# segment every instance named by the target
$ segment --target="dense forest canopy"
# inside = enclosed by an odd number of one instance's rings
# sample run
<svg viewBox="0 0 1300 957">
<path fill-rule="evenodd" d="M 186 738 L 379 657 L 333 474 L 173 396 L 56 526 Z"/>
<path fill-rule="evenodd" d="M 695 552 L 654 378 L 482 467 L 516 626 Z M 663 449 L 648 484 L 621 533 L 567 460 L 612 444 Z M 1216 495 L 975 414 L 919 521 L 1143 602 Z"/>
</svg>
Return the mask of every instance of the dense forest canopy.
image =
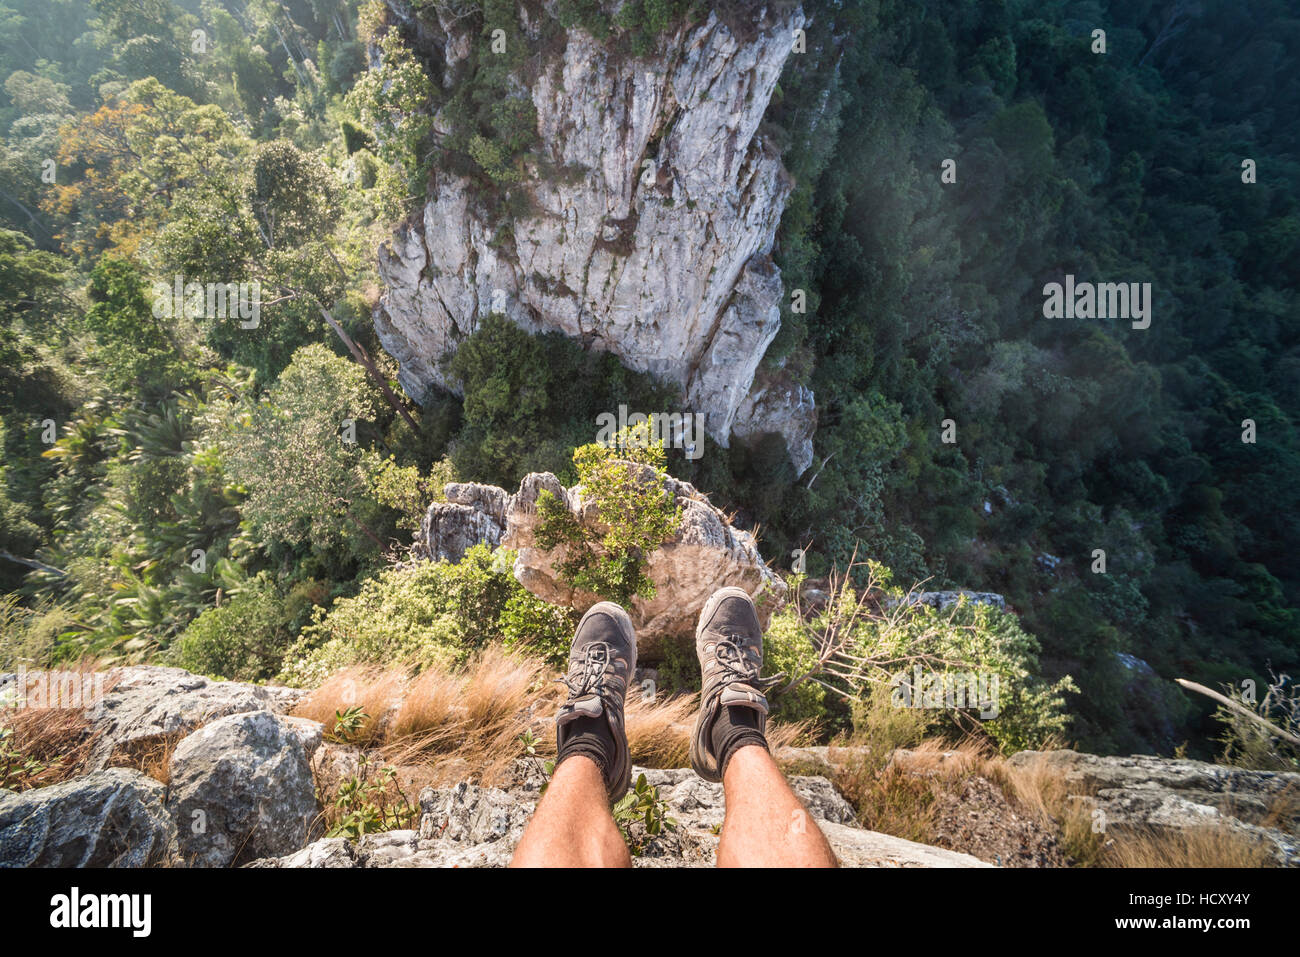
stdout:
<svg viewBox="0 0 1300 957">
<path fill-rule="evenodd" d="M 671 453 L 667 466 L 758 529 L 769 559 L 805 547 L 813 576 L 865 553 L 908 581 L 1001 591 L 1041 645 L 1045 678 L 1075 677 L 1070 738 L 1100 751 L 1204 749 L 1209 713 L 1165 681 L 1139 687 L 1140 657 L 1160 676 L 1236 686 L 1300 667 L 1300 325 L 1295 292 L 1300 261 L 1300 10 L 1287 1 L 808 0 L 807 52 L 791 56 L 763 126 L 795 183 L 775 247 L 786 288 L 806 291 L 808 310 L 788 313 L 767 358 L 815 390 L 819 412 L 813 468 L 797 480 L 779 441 L 710 449 L 696 461 Z M 665 407 L 667 387 L 558 335 L 534 337 L 503 321 L 486 321 L 449 366 L 464 395 L 404 396 L 369 321 L 379 291 L 374 250 L 419 203 L 432 168 L 473 174 L 506 221 L 527 197 L 519 172 L 535 138 L 532 105 L 511 84 L 519 62 L 470 58 L 466 79 L 449 94 L 422 59 L 419 22 L 436 4 L 415 1 L 412 19 L 392 22 L 384 4 L 354 0 L 2 0 L 0 197 L 0 662 L 155 656 L 226 676 L 273 678 L 291 653 L 330 637 L 330 607 L 382 588 L 390 555 L 448 479 L 513 485 L 530 468 L 574 478 L 571 457 L 602 410 Z M 635 0 L 612 22 L 594 2 L 559 0 L 557 17 L 643 56 L 663 32 L 708 13 L 699 3 Z M 1044 314 L 1045 286 L 1076 281 L 1150 285 L 1150 325 L 1138 329 L 1128 315 Z M 208 284 L 257 283 L 258 315 L 187 310 L 188 290 L 160 311 L 157 294 L 180 277 Z M 518 35 L 516 4 L 466 1 L 457 14 Z M 756 5 L 732 0 L 716 13 L 741 24 Z M 512 597 L 518 615 L 546 615 Z"/>
</svg>

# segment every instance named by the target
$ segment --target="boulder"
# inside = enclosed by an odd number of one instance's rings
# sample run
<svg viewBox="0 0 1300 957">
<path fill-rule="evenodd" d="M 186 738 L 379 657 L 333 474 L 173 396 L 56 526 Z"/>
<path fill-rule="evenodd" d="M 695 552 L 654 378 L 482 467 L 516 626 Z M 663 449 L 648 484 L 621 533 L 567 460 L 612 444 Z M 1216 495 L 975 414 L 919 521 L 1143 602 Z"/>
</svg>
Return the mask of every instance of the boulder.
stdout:
<svg viewBox="0 0 1300 957">
<path fill-rule="evenodd" d="M 183 735 L 206 721 L 236 713 L 262 710 L 287 711 L 306 693 L 298 690 L 209 679 L 178 668 L 151 666 L 132 666 L 110 669 L 105 680 L 106 693 L 86 712 L 96 739 L 88 764 L 90 770 L 103 769 L 116 757 L 156 740 Z"/>
<path fill-rule="evenodd" d="M 425 560 L 459 562 L 473 545 L 484 543 L 494 547 L 500 543 L 505 531 L 508 493 L 498 487 L 469 483 L 449 483 L 444 490 L 444 501 L 429 504 L 412 549 L 412 557 Z"/>
<path fill-rule="evenodd" d="M 172 755 L 168 807 L 176 823 L 181 857 L 193 866 L 219 867 L 245 860 L 286 854 L 301 849 L 308 841 L 319 810 L 310 763 L 311 754 L 322 744 L 322 727 L 318 722 L 281 716 L 267 710 L 232 715 L 212 722 L 182 740 Z"/>
<path fill-rule="evenodd" d="M 0 793 L 0 867 L 137 867 L 173 863 L 178 855 L 176 826 L 164 805 L 164 785 L 132 769 L 114 767 L 37 790 Z"/>
</svg>

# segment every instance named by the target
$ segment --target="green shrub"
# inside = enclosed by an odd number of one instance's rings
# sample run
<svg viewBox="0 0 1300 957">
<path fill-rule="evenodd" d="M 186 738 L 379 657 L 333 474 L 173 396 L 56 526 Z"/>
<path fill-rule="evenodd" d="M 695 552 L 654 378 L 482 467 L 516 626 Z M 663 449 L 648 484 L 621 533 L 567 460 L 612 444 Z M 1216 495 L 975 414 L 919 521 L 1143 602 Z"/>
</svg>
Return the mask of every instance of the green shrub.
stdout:
<svg viewBox="0 0 1300 957">
<path fill-rule="evenodd" d="M 577 616 L 571 609 L 546 602 L 528 592 L 521 586 L 509 599 L 502 611 L 500 620 L 502 640 L 506 647 L 526 649 L 562 671 L 566 667 Z"/>
<path fill-rule="evenodd" d="M 925 680 L 940 674 L 972 676 L 996 696 L 994 714 L 982 716 L 974 700 L 965 705 L 940 700 L 904 710 L 920 713 L 922 726 L 943 728 L 954 736 L 982 730 L 1005 753 L 1044 746 L 1064 734 L 1069 718 L 1065 711 L 1064 693 L 1077 690 L 1070 677 L 1048 684 L 1038 673 L 1039 642 L 1021 627 L 1017 618 L 992 606 L 960 601 L 944 611 L 911 602 L 892 582 L 892 572 L 870 562 L 867 586 L 859 592 L 846 584 L 838 588 L 824 609 L 804 620 L 793 606 L 775 614 L 767 635 L 768 673 L 785 670 L 795 679 L 812 672 L 791 690 L 773 695 L 774 710 L 787 717 L 837 719 L 847 704 L 859 719 L 866 702 L 876 711 L 880 702 L 871 697 L 879 687 L 889 688 L 896 708 L 918 701 L 901 693 L 914 682 L 914 668 L 921 668 Z M 823 666 L 817 667 L 817 652 L 829 642 L 832 652 Z M 823 690 L 822 696 L 806 688 L 810 684 Z"/>
<path fill-rule="evenodd" d="M 204 612 L 191 622 L 167 656 L 177 664 L 190 671 L 221 678 L 248 681 L 259 681 L 271 678 L 280 670 L 283 658 L 314 601 L 323 598 L 324 588 L 319 582 L 307 581 L 285 590 L 277 586 L 265 571 L 223 604 Z"/>
<path fill-rule="evenodd" d="M 677 532 L 682 512 L 666 486 L 665 455 L 662 443 L 649 437 L 649 427 L 643 424 L 620 433 L 612 448 L 594 442 L 575 450 L 573 457 L 585 501 L 594 503 L 601 531 L 584 525 L 550 493 L 544 490 L 536 503 L 540 519 L 536 533 L 538 545 L 547 550 L 564 545 L 569 556 L 557 566 L 561 577 L 571 586 L 626 606 L 635 597 L 654 598 L 655 587 L 645 572 L 650 554 Z"/>
<path fill-rule="evenodd" d="M 75 610 L 44 600 L 35 608 L 25 607 L 17 594 L 0 595 L 0 671 L 16 670 L 21 664 L 32 670 L 53 667 L 59 659 L 60 635 L 75 628 L 78 622 Z"/>
<path fill-rule="evenodd" d="M 812 642 L 811 633 L 792 613 L 775 615 L 764 637 L 764 676 L 770 676 L 784 672 L 791 683 L 817 666 L 817 652 Z M 772 715 L 788 722 L 808 720 L 825 723 L 832 713 L 828 707 L 826 689 L 813 681 L 803 681 L 787 693 L 768 695 Z"/>
<path fill-rule="evenodd" d="M 318 608 L 313 621 L 286 655 L 281 680 L 298 685 L 314 684 L 340 668 L 366 664 L 419 668 L 458 663 L 491 641 L 502 641 L 512 646 L 533 645 L 553 659 L 559 641 L 567 641 L 572 629 L 562 609 L 552 613 L 544 603 L 527 593 L 510 572 L 514 554 L 507 550 L 494 551 L 482 544 L 472 547 L 460 562 L 421 562 L 386 570 L 365 582 L 356 596 L 338 600 L 328 613 Z"/>
</svg>

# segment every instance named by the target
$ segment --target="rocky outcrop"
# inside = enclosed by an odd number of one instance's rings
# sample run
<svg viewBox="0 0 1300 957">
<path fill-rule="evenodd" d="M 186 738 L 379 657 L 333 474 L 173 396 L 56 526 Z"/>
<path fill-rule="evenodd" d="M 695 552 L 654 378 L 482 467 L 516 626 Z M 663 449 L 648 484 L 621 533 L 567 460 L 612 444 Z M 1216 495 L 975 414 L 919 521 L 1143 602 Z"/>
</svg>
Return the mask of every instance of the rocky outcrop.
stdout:
<svg viewBox="0 0 1300 957">
<path fill-rule="evenodd" d="M 1006 603 L 1004 597 L 998 593 L 963 590 L 923 592 L 911 594 L 910 599 L 912 603 L 929 606 L 938 610 L 946 610 L 963 600 L 976 605 L 989 605 L 1000 610 L 1006 611 Z"/>
<path fill-rule="evenodd" d="M 412 829 L 365 836 L 355 843 L 341 838 L 314 840 L 318 808 L 312 755 L 323 751 L 320 724 L 259 709 L 210 720 L 181 739 L 171 758 L 169 787 L 128 767 L 97 771 L 43 788 L 15 793 L 0 789 L 0 866 L 134 867 L 139 866 L 224 866 L 248 861 L 263 867 L 367 867 L 502 866 L 507 863 L 538 802 L 543 778 L 538 761 L 518 760 L 497 789 L 474 784 L 470 766 L 459 784 L 421 790 Z M 904 773 L 941 774 L 947 761 L 960 788 L 941 793 L 930 810 L 935 847 L 865 830 L 833 782 L 864 760 L 876 760 L 870 747 L 781 748 L 775 758 L 846 866 L 880 867 L 983 866 L 1054 866 L 1064 862 L 1058 840 L 994 784 L 995 777 L 961 772 L 971 754 L 892 751 L 888 764 Z M 1096 813 L 1092 820 L 1109 834 L 1186 831 L 1197 828 L 1224 828 L 1262 847 L 1281 866 L 1300 866 L 1300 776 L 1149 756 L 1111 757 L 1058 751 L 1023 752 L 1008 759 L 1012 767 L 1061 777 Z M 716 861 L 717 829 L 726 813 L 723 789 L 681 768 L 643 771 L 679 826 L 651 836 L 638 821 L 627 825 L 640 851 L 634 863 L 642 867 L 705 866 Z M 189 682 L 140 667 L 119 669 L 125 687 L 151 687 L 160 698 L 183 693 Z M 355 775 L 364 751 L 335 743 L 332 775 L 317 762 L 323 780 L 340 781 Z"/>
<path fill-rule="evenodd" d="M 175 858 L 177 846 L 176 826 L 164 806 L 164 786 L 133 769 L 112 768 L 37 790 L 0 793 L 0 867 L 140 867 L 170 862 Z"/>
<path fill-rule="evenodd" d="M 495 547 L 500 544 L 506 525 L 510 495 L 498 487 L 469 483 L 448 483 L 444 489 L 444 500 L 429 505 L 413 544 L 412 557 L 419 559 L 459 562 L 471 546 L 482 543 Z"/>
<path fill-rule="evenodd" d="M 425 789 L 420 796 L 421 815 L 418 829 L 366 836 L 353 847 L 338 839 L 321 840 L 294 854 L 254 863 L 262 867 L 504 867 L 509 861 L 536 804 L 542 778 L 521 762 L 521 775 L 510 789 L 482 788 L 465 782 L 446 789 Z M 657 789 L 677 827 L 652 837 L 644 833 L 644 824 L 630 824 L 632 836 L 643 848 L 632 862 L 639 867 L 711 866 L 716 862 L 717 834 L 725 813 L 722 785 L 703 781 L 689 769 L 661 770 L 633 768 L 634 777 L 644 773 L 648 784 Z M 988 867 L 977 858 L 862 829 L 848 804 L 823 777 L 793 777 L 792 786 L 827 837 L 844 867 Z"/>
<path fill-rule="evenodd" d="M 222 717 L 185 738 L 177 747 L 171 761 L 171 781 L 168 791 L 168 809 L 177 823 L 180 857 L 191 866 L 220 867 L 242 860 L 289 853 L 302 847 L 311 836 L 311 827 L 319 811 L 309 757 L 322 742 L 322 726 L 316 722 L 258 711 Z"/>
<path fill-rule="evenodd" d="M 784 600 L 787 588 L 783 579 L 766 566 L 751 533 L 736 527 L 691 484 L 669 477 L 665 486 L 683 511 L 677 534 L 650 556 L 647 574 L 657 587 L 654 599 L 635 598 L 628 610 L 637 629 L 639 657 L 646 662 L 658 659 L 665 641 L 692 635 L 699 612 L 710 595 L 720 587 L 737 585 L 755 597 L 764 626 L 775 608 Z M 566 584 L 556 570 L 567 554 L 563 546 L 548 551 L 536 546 L 537 500 L 543 491 L 549 491 L 586 526 L 598 527 L 593 507 L 583 498 L 580 486 L 567 488 L 551 473 L 532 473 L 525 477 L 515 495 L 491 486 L 450 483 L 445 489 L 446 501 L 430 505 L 412 552 L 417 557 L 460 559 L 467 548 L 478 542 L 503 545 L 518 551 L 513 573 L 525 588 L 547 601 L 583 611 L 599 599 L 594 595 L 577 591 Z"/>
<path fill-rule="evenodd" d="M 386 288 L 373 316 L 379 340 L 399 364 L 401 382 L 418 399 L 433 386 L 450 387 L 439 362 L 492 311 L 532 332 L 559 331 L 679 388 L 689 412 L 704 413 L 705 430 L 725 448 L 734 434 L 747 440 L 769 432 L 782 435 L 799 474 L 811 463 L 815 413 L 812 393 L 774 371 L 759 376 L 760 362 L 780 327 L 784 294 L 780 274 L 769 253 L 792 184 L 777 154 L 758 129 L 804 15 L 799 6 L 769 8 L 760 15 L 752 37 L 741 39 L 715 17 L 664 35 L 648 57 L 621 56 L 576 27 L 564 32 L 563 52 L 551 54 L 528 84 L 540 139 L 525 178 L 531 209 L 503 230 L 468 178 L 441 171 L 432 176 L 425 208 L 379 251 L 379 269 Z M 455 84 L 455 62 L 465 55 L 476 21 L 430 23 L 394 0 L 388 6 L 429 35 L 418 41 L 442 65 L 440 81 Z M 536 38 L 543 25 L 521 13 L 521 29 Z M 445 129 L 443 118 L 434 116 L 434 131 Z"/>
<path fill-rule="evenodd" d="M 1148 756 L 1110 757 L 1064 750 L 1048 752 L 1021 752 L 1008 759 L 1013 766 L 1028 767 L 1041 764 L 1078 788 L 1080 800 L 1088 802 L 1096 813 L 1095 824 L 1109 833 L 1142 831 L 1167 832 L 1202 827 L 1223 827 L 1265 847 L 1282 866 L 1300 866 L 1300 773 L 1256 771 L 1191 760 Z"/>
<path fill-rule="evenodd" d="M 86 712 L 96 739 L 89 763 L 89 770 L 103 769 L 116 757 L 152 742 L 185 734 L 206 721 L 236 713 L 261 710 L 286 711 L 305 693 L 297 690 L 215 680 L 196 675 L 179 668 L 151 666 L 134 666 L 109 670 L 105 680 L 103 697 Z"/>
</svg>

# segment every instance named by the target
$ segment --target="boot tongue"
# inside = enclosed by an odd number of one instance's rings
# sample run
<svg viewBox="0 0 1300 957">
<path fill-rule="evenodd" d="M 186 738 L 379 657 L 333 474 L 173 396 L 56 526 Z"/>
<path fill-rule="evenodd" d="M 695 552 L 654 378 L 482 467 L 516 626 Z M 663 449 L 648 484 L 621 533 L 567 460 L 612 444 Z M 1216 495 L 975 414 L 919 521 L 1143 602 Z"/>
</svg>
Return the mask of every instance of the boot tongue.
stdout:
<svg viewBox="0 0 1300 957">
<path fill-rule="evenodd" d="M 563 725 L 583 717 L 597 717 L 604 713 L 603 701 L 598 695 L 589 694 L 568 702 L 557 717 L 557 723 Z"/>
<path fill-rule="evenodd" d="M 719 702 L 722 706 L 741 706 L 751 708 L 763 714 L 767 714 L 769 709 L 766 697 L 747 686 L 736 682 L 725 687 L 720 695 Z"/>
</svg>

